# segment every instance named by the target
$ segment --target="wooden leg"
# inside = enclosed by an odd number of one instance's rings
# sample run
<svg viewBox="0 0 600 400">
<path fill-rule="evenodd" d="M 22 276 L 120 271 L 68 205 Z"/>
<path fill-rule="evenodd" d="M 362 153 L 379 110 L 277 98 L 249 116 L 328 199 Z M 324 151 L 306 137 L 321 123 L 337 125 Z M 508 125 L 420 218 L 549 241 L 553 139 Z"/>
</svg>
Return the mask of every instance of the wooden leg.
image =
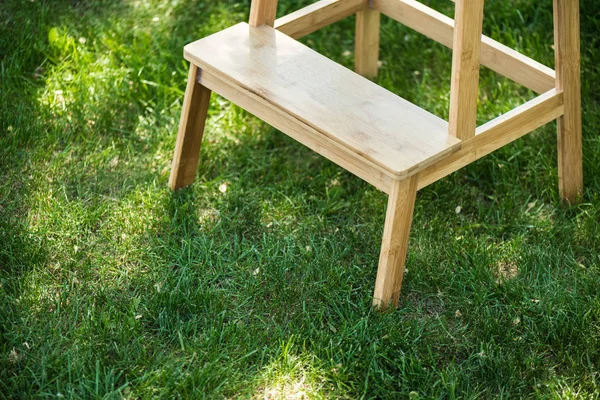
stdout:
<svg viewBox="0 0 600 400">
<path fill-rule="evenodd" d="M 478 91 L 482 30 L 484 7 L 484 0 L 457 0 L 455 6 L 455 13 L 451 83 L 449 119 L 449 134 L 463 140 L 471 138 L 475 135 L 476 127 Z"/>
<path fill-rule="evenodd" d="M 199 69 L 194 64 L 191 64 L 188 79 L 182 110 L 174 155 L 169 183 L 171 189 L 176 190 L 187 186 L 191 184 L 195 177 L 203 134 L 210 98 L 211 91 L 197 82 L 197 76 Z"/>
<path fill-rule="evenodd" d="M 372 9 L 366 9 L 356 14 L 355 51 L 355 72 L 361 75 L 372 79 L 377 77 L 378 69 L 379 44 L 380 32 L 380 15 L 379 11 Z"/>
<path fill-rule="evenodd" d="M 582 133 L 580 83 L 580 47 L 579 24 L 579 0 L 554 0 L 555 67 L 556 71 L 556 89 L 563 91 L 564 101 L 564 115 L 558 118 L 557 122 L 558 134 L 558 162 L 559 192 L 561 197 L 566 201 L 573 204 L 579 201 L 583 191 L 582 154 Z"/>
<path fill-rule="evenodd" d="M 418 180 L 417 176 L 413 176 L 405 180 L 393 182 L 390 192 L 388 202 L 382 243 L 373 301 L 373 305 L 385 310 L 391 301 L 395 308 L 398 304 L 404 269 L 415 200 Z"/>
<path fill-rule="evenodd" d="M 273 26 L 275 20 L 278 0 L 251 0 L 251 7 L 249 19 L 249 25 L 253 27 L 260 26 L 264 24 L 271 26 Z"/>
</svg>

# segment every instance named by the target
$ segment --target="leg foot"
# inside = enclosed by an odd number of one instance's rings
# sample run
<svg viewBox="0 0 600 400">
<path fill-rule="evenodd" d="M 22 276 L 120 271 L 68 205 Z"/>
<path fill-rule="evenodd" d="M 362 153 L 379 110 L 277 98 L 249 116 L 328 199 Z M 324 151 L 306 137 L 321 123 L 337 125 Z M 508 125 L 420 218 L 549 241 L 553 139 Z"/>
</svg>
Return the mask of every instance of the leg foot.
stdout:
<svg viewBox="0 0 600 400">
<path fill-rule="evenodd" d="M 187 186 L 191 184 L 195 177 L 203 134 L 210 98 L 211 91 L 197 82 L 198 68 L 191 63 L 188 79 L 182 110 L 180 122 L 169 182 L 171 189 L 176 190 Z"/>
<path fill-rule="evenodd" d="M 418 180 L 416 175 L 402 181 L 394 181 L 389 195 L 381 250 L 374 294 L 373 305 L 383 310 L 387 308 L 390 301 L 395 308 L 398 304 L 404 269 L 416 194 Z"/>
</svg>

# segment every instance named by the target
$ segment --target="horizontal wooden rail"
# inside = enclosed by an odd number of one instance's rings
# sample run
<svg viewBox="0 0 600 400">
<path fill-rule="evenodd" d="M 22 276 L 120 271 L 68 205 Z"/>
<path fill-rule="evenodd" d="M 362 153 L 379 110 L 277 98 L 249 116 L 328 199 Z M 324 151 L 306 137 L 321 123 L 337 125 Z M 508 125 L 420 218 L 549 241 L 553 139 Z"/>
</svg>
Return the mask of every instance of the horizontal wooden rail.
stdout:
<svg viewBox="0 0 600 400">
<path fill-rule="evenodd" d="M 289 36 L 296 39 L 300 38 L 351 15 L 368 7 L 368 0 L 322 0 L 291 13 L 276 20 L 274 27 Z"/>
<path fill-rule="evenodd" d="M 481 63 L 485 66 L 506 77 L 538 93 L 543 93 L 555 87 L 555 74 L 554 70 L 482 34 L 481 55 Z M 373 8 L 436 41 L 450 48 L 453 46 L 454 20 L 434 10 L 415 0 L 372 0 Z"/>
<path fill-rule="evenodd" d="M 424 187 L 477 160 L 553 120 L 564 114 L 563 92 L 553 89 L 545 93 L 477 128 L 476 135 L 472 138 L 464 141 L 460 150 L 439 161 L 419 173 L 419 189 Z"/>
</svg>

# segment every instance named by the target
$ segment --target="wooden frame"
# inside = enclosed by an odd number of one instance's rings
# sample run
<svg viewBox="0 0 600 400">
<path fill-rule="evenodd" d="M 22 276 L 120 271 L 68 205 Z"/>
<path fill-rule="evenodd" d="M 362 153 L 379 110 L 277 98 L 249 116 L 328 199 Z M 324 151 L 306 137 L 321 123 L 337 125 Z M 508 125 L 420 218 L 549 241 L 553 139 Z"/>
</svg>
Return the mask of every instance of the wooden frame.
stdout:
<svg viewBox="0 0 600 400">
<path fill-rule="evenodd" d="M 329 139 L 301 118 L 276 107 L 258 93 L 223 77 L 219 72 L 203 69 L 192 58 L 169 185 L 175 190 L 191 184 L 194 179 L 211 90 L 224 96 L 295 139 L 385 192 L 389 197 L 373 303 L 384 310 L 389 304 L 398 305 L 415 197 L 417 191 L 553 120 L 558 119 L 559 193 L 569 203 L 579 202 L 582 192 L 581 112 L 579 70 L 579 12 L 577 0 L 554 0 L 556 71 L 482 34 L 483 0 L 456 0 L 454 20 L 414 0 L 321 0 L 276 20 L 277 0 L 252 0 L 249 22 L 250 27 L 271 26 L 295 40 L 356 13 L 355 71 L 369 79 L 377 76 L 379 44 L 379 17 L 383 14 L 410 27 L 453 50 L 452 74 L 448 134 L 461 140 L 460 145 L 410 173 L 398 175 L 360 155 L 350 152 L 337 142 Z M 476 112 L 479 64 L 481 64 L 538 93 L 538 97 L 476 128 Z"/>
</svg>

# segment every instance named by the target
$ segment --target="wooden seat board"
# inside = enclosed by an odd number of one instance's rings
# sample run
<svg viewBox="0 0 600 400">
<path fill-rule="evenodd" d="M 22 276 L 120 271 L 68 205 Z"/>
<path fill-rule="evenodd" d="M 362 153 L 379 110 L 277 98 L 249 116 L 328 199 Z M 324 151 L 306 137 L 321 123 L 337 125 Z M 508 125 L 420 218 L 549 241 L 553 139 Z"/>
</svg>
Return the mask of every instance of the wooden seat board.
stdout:
<svg viewBox="0 0 600 400">
<path fill-rule="evenodd" d="M 327 137 L 339 143 L 347 149 L 379 165 L 391 175 L 398 178 L 413 174 L 450 153 L 460 148 L 460 140 L 448 135 L 448 123 L 443 120 L 340 65 L 269 26 L 251 27 L 244 22 L 188 45 L 183 50 L 186 59 L 224 80 L 232 81 L 263 98 L 273 105 L 293 115 Z"/>
</svg>

